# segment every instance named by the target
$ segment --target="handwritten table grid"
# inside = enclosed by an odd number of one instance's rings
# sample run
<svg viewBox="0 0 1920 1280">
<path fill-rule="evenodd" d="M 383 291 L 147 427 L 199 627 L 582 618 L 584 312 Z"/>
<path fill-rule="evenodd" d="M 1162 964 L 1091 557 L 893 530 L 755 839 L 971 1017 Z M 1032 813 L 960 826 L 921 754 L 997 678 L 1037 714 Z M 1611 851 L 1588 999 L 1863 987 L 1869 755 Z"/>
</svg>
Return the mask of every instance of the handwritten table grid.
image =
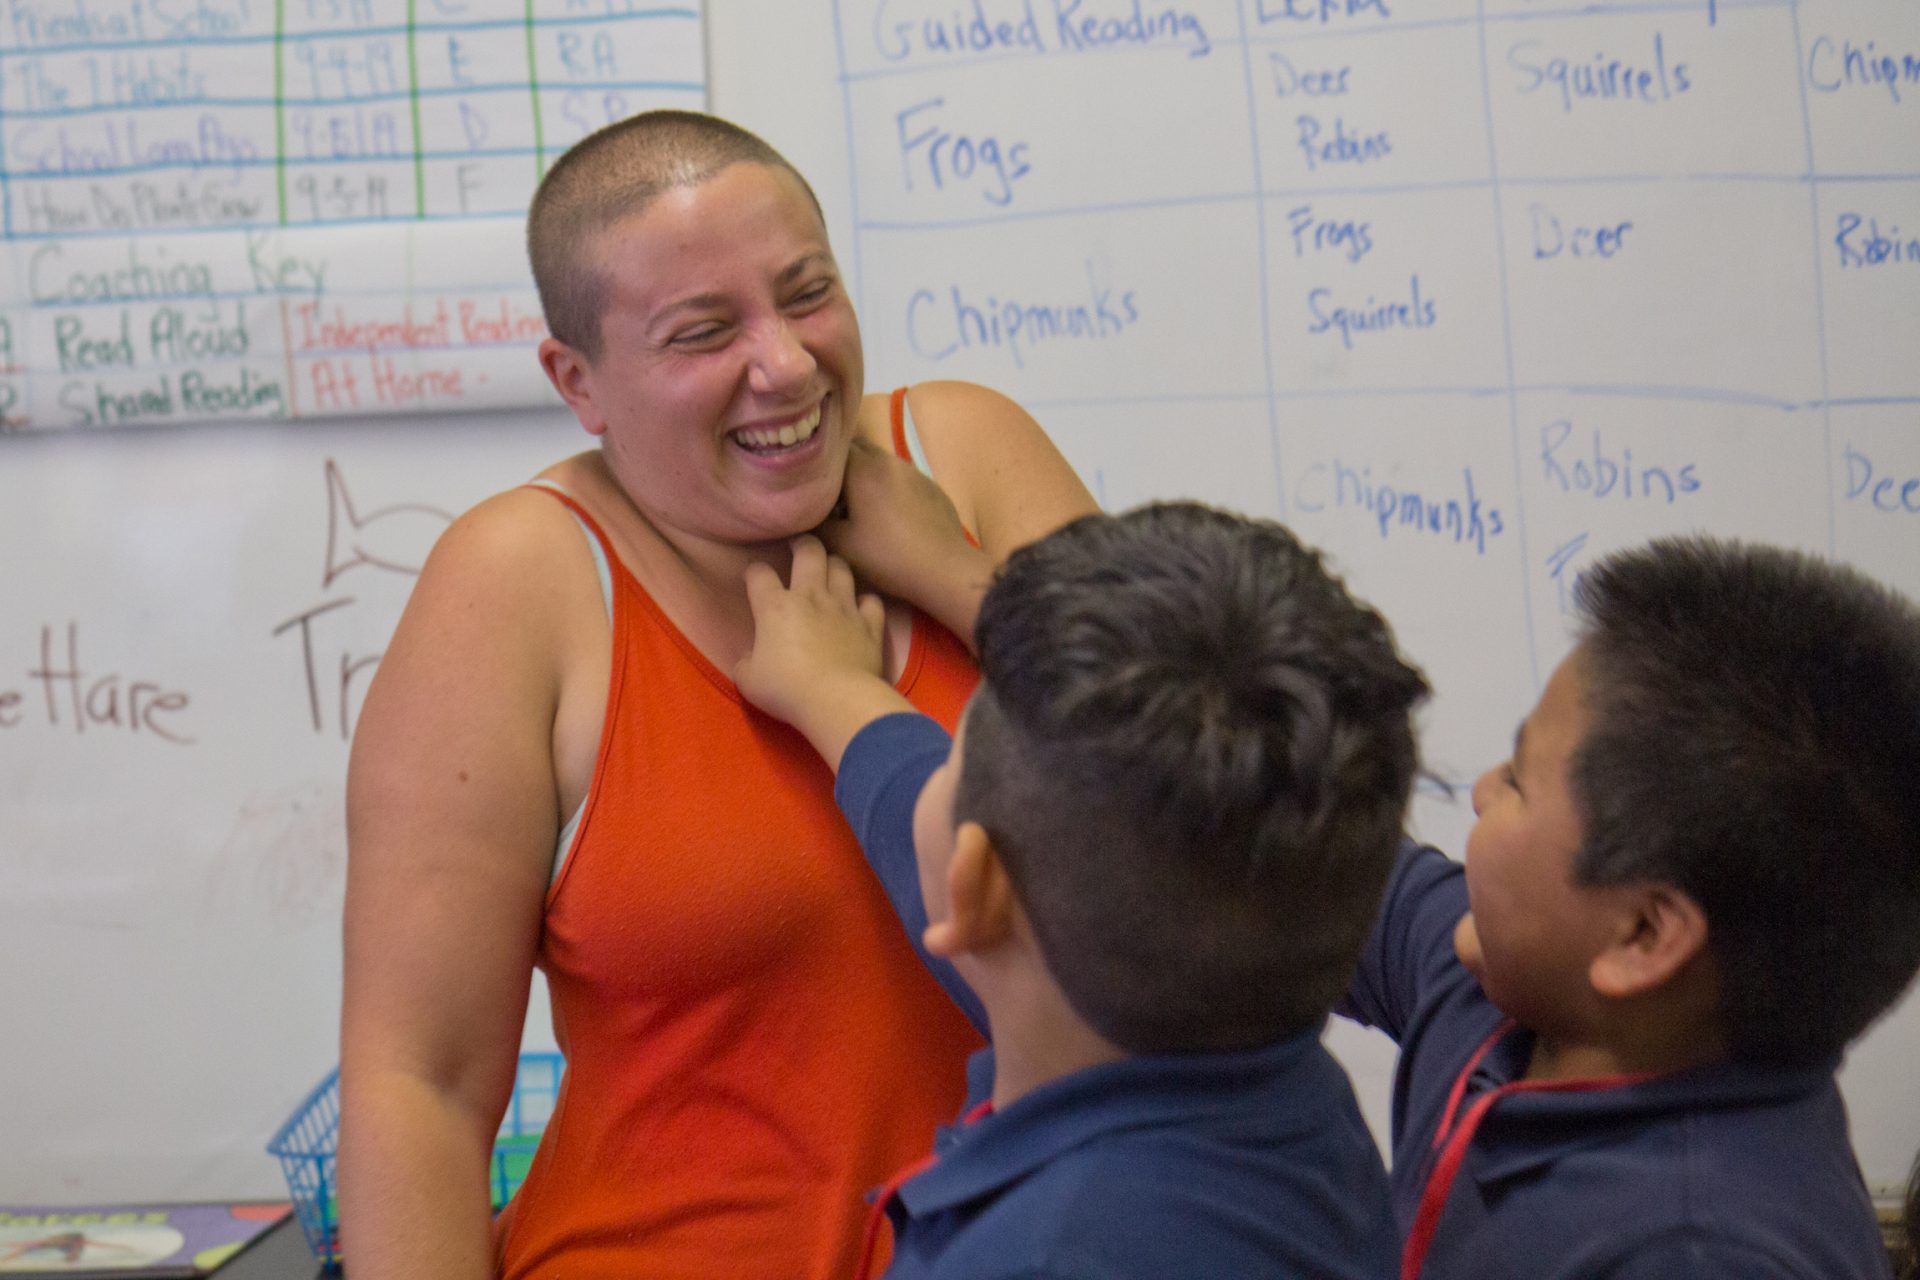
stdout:
<svg viewBox="0 0 1920 1280">
<path fill-rule="evenodd" d="M 590 129 L 654 105 L 701 106 L 706 98 L 701 8 L 605 0 L 9 0 L 0 23 L 0 207 L 8 247 L 0 333 L 0 429 L 88 428 L 162 422 L 513 407 L 553 402 L 530 351 L 545 334 L 519 243 L 529 196 L 547 164 Z M 502 346 L 527 353 L 523 360 L 500 360 Z"/>
<path fill-rule="evenodd" d="M 1269 483 L 1254 489 L 1255 444 L 1213 470 L 1220 493 L 1293 522 L 1342 551 L 1363 577 L 1406 578 L 1396 545 L 1435 533 L 1519 583 L 1512 652 L 1537 687 L 1565 641 L 1556 618 L 1582 562 L 1645 533 L 1715 525 L 1846 556 L 1863 535 L 1858 526 L 1920 469 L 1920 362 L 1909 357 L 1920 327 L 1920 29 L 1909 8 L 1796 0 L 1533 7 L 1511 0 L 1236 0 L 1118 4 L 984 0 L 966 7 L 841 0 L 834 5 L 864 320 L 915 375 L 973 377 L 1007 389 L 1047 421 L 1077 422 L 1086 470 L 1183 406 L 1210 415 L 1262 412 Z M 1185 337 L 1160 319 L 1199 314 L 1215 344 L 1252 329 L 1259 341 L 1210 386 L 1182 378 Z M 1101 300 L 1138 282 L 1138 322 L 1085 324 L 1054 261 L 1102 268 Z M 1740 511 L 1770 490 L 1817 494 L 1821 528 L 1760 529 Z M 1482 500 L 1502 527 L 1475 540 L 1453 509 Z M 1437 425 L 1411 447 L 1375 440 L 1424 415 Z M 1805 442 L 1775 461 L 1773 421 Z M 1500 448 L 1475 414 L 1498 405 Z M 1210 470 L 1198 463 L 1167 479 L 1189 487 Z M 1179 258 L 1192 283 L 1148 258 Z"/>
</svg>

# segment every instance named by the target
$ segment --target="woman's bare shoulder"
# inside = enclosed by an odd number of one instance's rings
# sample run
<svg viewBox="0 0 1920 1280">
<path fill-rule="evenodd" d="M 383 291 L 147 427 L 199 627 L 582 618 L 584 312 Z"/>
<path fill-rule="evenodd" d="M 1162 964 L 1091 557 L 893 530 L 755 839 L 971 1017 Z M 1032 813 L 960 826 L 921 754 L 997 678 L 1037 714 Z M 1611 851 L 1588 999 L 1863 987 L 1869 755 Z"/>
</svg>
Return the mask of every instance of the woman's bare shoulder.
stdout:
<svg viewBox="0 0 1920 1280">
<path fill-rule="evenodd" d="M 556 495 L 540 486 L 526 484 L 491 495 L 456 518 L 437 541 L 422 577 L 473 572 L 503 579 L 502 586 L 513 586 L 523 575 L 536 579 L 554 571 L 553 556 L 573 550 L 583 537 L 578 521 Z M 571 459 L 540 473 L 583 502 L 575 492 L 583 473 L 569 466 Z"/>
<path fill-rule="evenodd" d="M 606 617 L 590 546 L 579 522 L 553 494 L 525 485 L 493 495 L 458 516 L 439 537 L 422 568 L 389 651 L 399 655 L 422 645 L 445 654 L 480 650 L 525 661 L 545 653 L 559 656 L 572 648 L 568 636 L 586 620 Z"/>
<path fill-rule="evenodd" d="M 912 385 L 908 395 L 915 427 L 934 477 L 951 496 L 958 511 L 995 559 L 1079 516 L 1097 509 L 1097 504 L 1039 422 L 1012 398 L 985 386 L 962 381 L 931 381 Z"/>
</svg>

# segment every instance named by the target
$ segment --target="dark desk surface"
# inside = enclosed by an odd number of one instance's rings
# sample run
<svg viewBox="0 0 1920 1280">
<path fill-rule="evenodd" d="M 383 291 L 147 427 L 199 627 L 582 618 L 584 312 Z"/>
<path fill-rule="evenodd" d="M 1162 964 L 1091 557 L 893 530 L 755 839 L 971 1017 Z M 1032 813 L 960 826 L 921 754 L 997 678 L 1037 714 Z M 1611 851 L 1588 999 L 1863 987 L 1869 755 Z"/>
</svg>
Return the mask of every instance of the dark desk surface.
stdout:
<svg viewBox="0 0 1920 1280">
<path fill-rule="evenodd" d="M 295 1215 L 289 1214 L 283 1221 L 271 1229 L 214 1274 L 213 1280 L 315 1280 L 319 1276 L 343 1277 L 340 1271 L 327 1272 L 316 1262 Z"/>
</svg>

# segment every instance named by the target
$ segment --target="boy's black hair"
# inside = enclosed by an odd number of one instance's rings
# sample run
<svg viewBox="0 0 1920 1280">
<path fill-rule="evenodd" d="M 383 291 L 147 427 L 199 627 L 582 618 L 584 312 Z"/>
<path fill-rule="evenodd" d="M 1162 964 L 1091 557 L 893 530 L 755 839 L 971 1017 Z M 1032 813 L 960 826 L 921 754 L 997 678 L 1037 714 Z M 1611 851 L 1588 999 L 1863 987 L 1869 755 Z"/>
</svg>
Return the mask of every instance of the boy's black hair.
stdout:
<svg viewBox="0 0 1920 1280">
<path fill-rule="evenodd" d="M 1009 557 L 985 596 L 975 629 L 984 678 L 968 713 L 955 819 L 980 823 L 995 841 L 1051 973 L 1078 1014 L 1107 1039 L 1132 1052 L 1199 1052 L 1254 1047 L 1319 1024 L 1346 988 L 1395 855 L 1418 755 L 1409 710 L 1429 692 L 1421 674 L 1398 656 L 1389 629 L 1284 528 L 1188 502 L 1081 518 Z"/>
<path fill-rule="evenodd" d="M 1666 540 L 1608 558 L 1582 576 L 1575 590 L 1587 676 L 1588 731 L 1570 766 L 1585 839 L 1575 862 L 1576 880 L 1595 885 L 1650 880 L 1675 885 L 1701 906 L 1722 984 L 1721 1029 L 1736 1060 L 1808 1065 L 1831 1059 L 1897 999 L 1920 965 L 1920 610 L 1855 570 L 1787 550 L 1691 536 Z"/>
</svg>

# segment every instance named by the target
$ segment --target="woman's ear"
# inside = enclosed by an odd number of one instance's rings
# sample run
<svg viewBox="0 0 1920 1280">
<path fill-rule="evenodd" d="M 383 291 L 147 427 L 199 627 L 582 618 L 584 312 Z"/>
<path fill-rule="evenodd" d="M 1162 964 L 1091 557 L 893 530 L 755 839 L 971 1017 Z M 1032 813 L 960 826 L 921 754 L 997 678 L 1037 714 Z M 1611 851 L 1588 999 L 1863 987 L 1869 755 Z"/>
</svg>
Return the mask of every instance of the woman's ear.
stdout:
<svg viewBox="0 0 1920 1280">
<path fill-rule="evenodd" d="M 1612 999 L 1625 999 L 1649 993 L 1666 985 L 1706 951 L 1709 925 L 1704 911 L 1690 896 L 1669 884 L 1651 883 L 1620 887 L 1620 925 L 1615 938 L 1589 965 L 1589 979 L 1597 994 Z"/>
<path fill-rule="evenodd" d="M 949 958 L 993 950 L 1010 936 L 1018 908 L 1011 882 L 987 831 L 976 822 L 962 822 L 956 830 L 954 850 L 947 868 L 948 913 L 945 919 L 929 925 L 922 939 L 927 952 Z"/>
<path fill-rule="evenodd" d="M 594 398 L 591 365 L 580 352 L 560 340 L 550 337 L 542 341 L 538 349 L 538 357 L 542 368 L 557 392 L 574 412 L 584 428 L 591 434 L 597 436 L 606 432 L 607 424 Z"/>
</svg>

